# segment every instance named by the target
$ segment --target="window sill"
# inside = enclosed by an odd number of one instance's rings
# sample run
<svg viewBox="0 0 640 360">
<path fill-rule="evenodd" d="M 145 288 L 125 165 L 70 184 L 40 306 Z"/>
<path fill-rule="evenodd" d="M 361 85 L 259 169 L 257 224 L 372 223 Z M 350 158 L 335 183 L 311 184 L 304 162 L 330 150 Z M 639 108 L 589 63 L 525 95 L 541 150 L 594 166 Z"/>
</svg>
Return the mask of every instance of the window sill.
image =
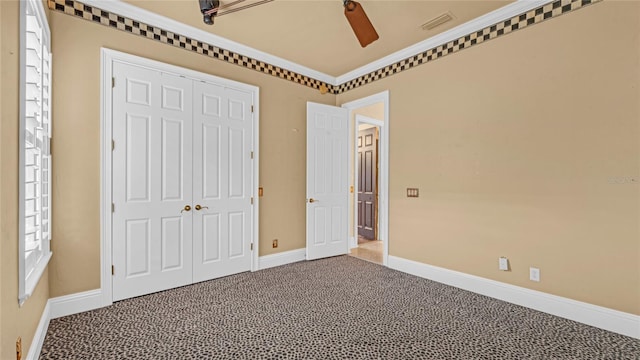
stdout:
<svg viewBox="0 0 640 360">
<path fill-rule="evenodd" d="M 19 306 L 22 306 L 29 297 L 31 296 L 44 272 L 47 267 L 50 260 L 52 256 L 52 252 L 47 252 L 40 260 L 30 275 L 25 279 L 20 279 L 20 282 L 24 284 L 24 293 L 19 294 Z"/>
</svg>

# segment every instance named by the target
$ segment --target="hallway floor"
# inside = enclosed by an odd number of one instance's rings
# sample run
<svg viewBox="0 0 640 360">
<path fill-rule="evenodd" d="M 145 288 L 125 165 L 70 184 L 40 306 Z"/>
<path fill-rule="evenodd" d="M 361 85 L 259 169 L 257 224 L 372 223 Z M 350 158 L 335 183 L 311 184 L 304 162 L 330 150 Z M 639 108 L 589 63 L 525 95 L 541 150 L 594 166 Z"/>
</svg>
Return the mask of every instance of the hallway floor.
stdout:
<svg viewBox="0 0 640 360">
<path fill-rule="evenodd" d="M 358 247 L 351 249 L 349 255 L 356 257 L 360 259 L 368 261 L 379 264 L 383 264 L 383 242 L 378 240 L 368 240 L 359 235 L 358 240 Z"/>
</svg>

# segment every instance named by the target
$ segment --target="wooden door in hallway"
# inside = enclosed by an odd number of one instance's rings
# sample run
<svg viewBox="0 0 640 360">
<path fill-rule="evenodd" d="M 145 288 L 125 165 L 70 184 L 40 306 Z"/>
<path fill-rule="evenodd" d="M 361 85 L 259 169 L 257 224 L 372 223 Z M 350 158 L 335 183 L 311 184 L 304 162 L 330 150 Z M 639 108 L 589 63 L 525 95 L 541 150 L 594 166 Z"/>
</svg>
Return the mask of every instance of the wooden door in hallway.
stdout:
<svg viewBox="0 0 640 360">
<path fill-rule="evenodd" d="M 367 239 L 376 240 L 377 216 L 377 184 L 378 168 L 377 163 L 378 144 L 377 127 L 372 127 L 359 131 L 357 143 L 358 149 L 358 163 L 357 167 L 358 173 L 358 194 L 357 198 L 358 214 L 358 235 L 362 236 Z"/>
</svg>

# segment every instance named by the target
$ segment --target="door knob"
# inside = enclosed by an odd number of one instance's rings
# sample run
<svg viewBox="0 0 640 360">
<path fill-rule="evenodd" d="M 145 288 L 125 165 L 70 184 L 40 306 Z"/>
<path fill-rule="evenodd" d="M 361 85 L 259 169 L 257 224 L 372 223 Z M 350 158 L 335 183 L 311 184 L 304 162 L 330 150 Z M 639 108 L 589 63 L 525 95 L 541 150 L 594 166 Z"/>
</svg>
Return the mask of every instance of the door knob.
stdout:
<svg viewBox="0 0 640 360">
<path fill-rule="evenodd" d="M 195 206 L 195 210 L 200 211 L 198 210 L 204 209 L 208 209 L 208 206 L 202 206 L 198 204 Z"/>
<path fill-rule="evenodd" d="M 313 203 L 319 201 L 312 198 L 310 198 L 309 201 L 309 203 Z"/>
<path fill-rule="evenodd" d="M 187 212 L 191 210 L 191 206 L 189 205 L 185 205 L 185 206 L 181 211 L 181 213 L 185 211 L 187 211 Z"/>
</svg>

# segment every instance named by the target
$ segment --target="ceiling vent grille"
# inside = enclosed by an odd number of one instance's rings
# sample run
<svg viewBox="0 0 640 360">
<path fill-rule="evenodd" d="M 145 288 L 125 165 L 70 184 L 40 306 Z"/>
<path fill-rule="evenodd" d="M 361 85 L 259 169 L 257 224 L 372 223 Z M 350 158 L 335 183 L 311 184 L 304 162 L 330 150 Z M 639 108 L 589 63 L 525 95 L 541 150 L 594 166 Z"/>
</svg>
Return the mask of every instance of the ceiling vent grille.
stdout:
<svg viewBox="0 0 640 360">
<path fill-rule="evenodd" d="M 428 21 L 422 25 L 421 26 L 422 30 L 428 31 L 433 29 L 441 25 L 454 19 L 454 17 L 450 12 L 446 12 L 446 13 L 440 15 Z"/>
</svg>

